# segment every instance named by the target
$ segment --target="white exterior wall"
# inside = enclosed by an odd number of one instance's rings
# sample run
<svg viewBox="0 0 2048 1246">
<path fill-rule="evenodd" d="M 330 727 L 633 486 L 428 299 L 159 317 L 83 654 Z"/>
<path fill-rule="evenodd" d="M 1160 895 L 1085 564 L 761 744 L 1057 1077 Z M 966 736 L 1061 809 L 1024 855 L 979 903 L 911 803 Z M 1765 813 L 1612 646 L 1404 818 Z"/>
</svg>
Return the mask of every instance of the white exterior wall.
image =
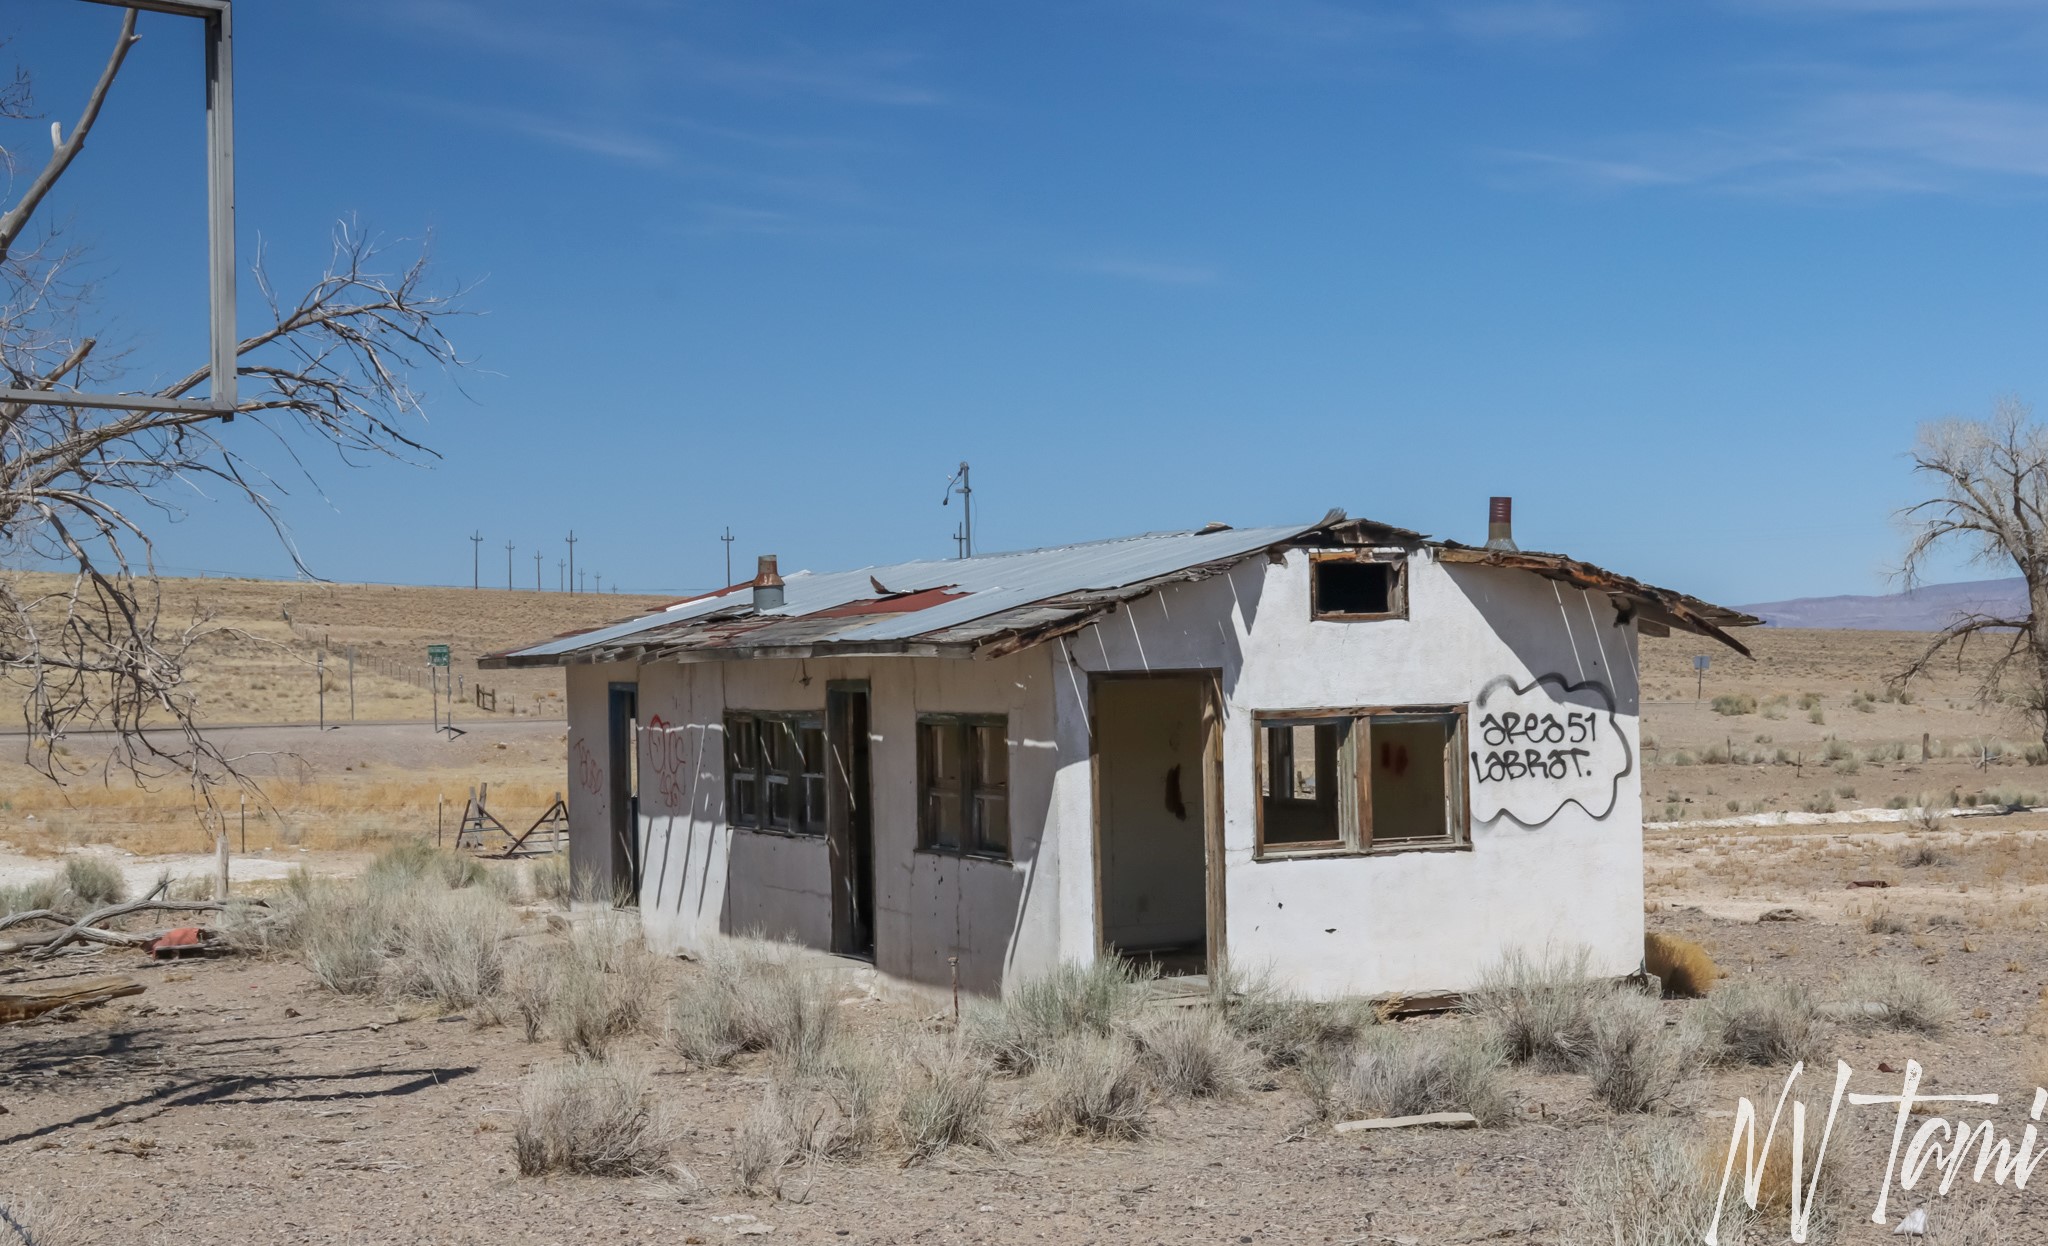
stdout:
<svg viewBox="0 0 2048 1246">
<path fill-rule="evenodd" d="M 611 878 L 610 800 L 608 726 L 609 687 L 614 682 L 631 682 L 639 678 L 639 667 L 630 663 L 577 664 L 566 669 L 567 756 L 566 795 L 569 816 L 570 862 L 573 878 Z"/>
<path fill-rule="evenodd" d="M 1307 554 L 1294 550 L 1281 565 L 1254 557 L 1224 576 L 1152 594 L 1062 644 L 1074 665 L 1085 671 L 1219 669 L 1224 693 L 1225 920 L 1227 955 L 1238 966 L 1269 965 L 1283 983 L 1317 996 L 1461 989 L 1506 947 L 1585 944 L 1601 972 L 1621 975 L 1640 967 L 1643 937 L 1640 772 L 1635 764 L 1613 790 L 1613 805 L 1600 819 L 1574 804 L 1533 830 L 1505 818 L 1473 825 L 1470 851 L 1424 850 L 1335 857 L 1256 861 L 1255 711 L 1470 704 L 1489 682 L 1505 674 L 1521 685 L 1548 673 L 1607 686 L 1629 759 L 1637 758 L 1638 707 L 1634 625 L 1615 626 L 1616 611 L 1604 598 L 1527 573 L 1441 565 L 1422 553 L 1409 559 L 1409 618 L 1366 622 L 1314 622 L 1309 615 Z M 1085 716 L 1070 698 L 1062 699 L 1062 731 L 1087 729 Z M 1086 768 L 1066 790 L 1086 818 Z"/>
<path fill-rule="evenodd" d="M 962 987 L 994 993 L 1011 974 L 1033 975 L 1062 955 L 1086 956 L 1090 945 L 1069 946 L 1078 927 L 1061 917 L 1055 791 L 1073 773 L 1056 737 L 1048 651 L 1035 650 L 990 662 L 925 659 L 844 659 L 650 664 L 639 669 L 639 713 L 642 730 L 640 797 L 643 854 L 642 915 L 651 941 L 670 950 L 696 950 L 713 936 L 757 931 L 827 949 L 832 941 L 828 852 L 824 838 L 729 827 L 725 821 L 723 717 L 727 710 L 823 712 L 828 681 L 866 680 L 870 690 L 870 755 L 877 969 L 899 979 L 942 987 L 950 981 L 949 956 L 958 955 Z M 917 851 L 915 720 L 920 712 L 1004 714 L 1008 720 L 1013 861 L 1006 863 Z"/>
<path fill-rule="evenodd" d="M 712 935 L 756 930 L 830 947 L 829 874 L 825 841 L 725 826 L 723 714 L 730 709 L 822 712 L 828 680 L 870 682 L 877 968 L 899 979 L 944 986 L 956 953 L 963 987 L 989 993 L 1062 960 L 1091 960 L 1097 947 L 1088 673 L 1102 671 L 1218 670 L 1224 697 L 1225 941 L 1233 963 L 1270 966 L 1284 983 L 1316 996 L 1463 989 L 1506 947 L 1584 944 L 1599 971 L 1632 973 L 1643 955 L 1641 816 L 1635 635 L 1603 597 L 1520 572 L 1440 565 L 1421 552 L 1409 560 L 1408 619 L 1342 623 L 1310 620 L 1306 555 L 1295 550 L 1280 564 L 1255 556 L 1225 575 L 1148 595 L 1076 635 L 994 661 L 890 658 L 569 667 L 571 860 L 577 870 L 606 867 L 605 718 L 608 683 L 638 678 L 641 757 L 642 916 L 651 941 L 669 950 L 699 949 Z M 1605 686 L 1629 765 L 1606 810 L 1568 804 L 1534 829 L 1505 818 L 1473 823 L 1470 850 L 1256 861 L 1256 710 L 1467 704 L 1503 675 L 1521 686 L 1546 675 Z M 988 862 L 916 851 L 915 721 L 918 712 L 1006 713 L 1009 721 L 1013 863 Z"/>
</svg>

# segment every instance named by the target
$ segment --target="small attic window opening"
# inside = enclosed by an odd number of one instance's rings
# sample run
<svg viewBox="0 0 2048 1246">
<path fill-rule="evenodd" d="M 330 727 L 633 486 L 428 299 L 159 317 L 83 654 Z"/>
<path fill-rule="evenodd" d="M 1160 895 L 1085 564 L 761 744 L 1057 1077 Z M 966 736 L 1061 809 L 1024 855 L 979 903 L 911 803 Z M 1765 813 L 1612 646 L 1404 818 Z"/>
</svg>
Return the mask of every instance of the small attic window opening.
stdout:
<svg viewBox="0 0 2048 1246">
<path fill-rule="evenodd" d="M 1365 554 L 1340 553 L 1314 556 L 1311 566 L 1312 609 L 1314 618 L 1350 621 L 1406 617 L 1405 560 Z"/>
</svg>

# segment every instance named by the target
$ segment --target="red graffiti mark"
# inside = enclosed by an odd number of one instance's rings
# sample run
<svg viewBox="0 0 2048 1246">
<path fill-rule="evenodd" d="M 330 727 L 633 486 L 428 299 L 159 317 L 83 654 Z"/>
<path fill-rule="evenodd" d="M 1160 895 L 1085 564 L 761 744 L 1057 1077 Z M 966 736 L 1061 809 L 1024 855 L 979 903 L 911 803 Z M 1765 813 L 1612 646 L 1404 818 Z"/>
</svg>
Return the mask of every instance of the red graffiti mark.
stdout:
<svg viewBox="0 0 2048 1246">
<path fill-rule="evenodd" d="M 1392 771 L 1396 777 L 1404 776 L 1409 763 L 1409 754 L 1404 744 L 1383 741 L 1381 745 L 1380 765 L 1382 769 Z"/>
<path fill-rule="evenodd" d="M 605 795 L 605 767 L 590 750 L 585 740 L 579 737 L 572 745 L 570 759 L 572 781 L 585 791 L 602 799 Z"/>
<path fill-rule="evenodd" d="M 656 782 L 656 786 L 664 806 L 672 810 L 680 808 L 682 801 L 681 772 L 685 762 L 683 729 L 656 715 L 649 720 L 646 731 L 647 741 L 647 764 Z"/>
</svg>

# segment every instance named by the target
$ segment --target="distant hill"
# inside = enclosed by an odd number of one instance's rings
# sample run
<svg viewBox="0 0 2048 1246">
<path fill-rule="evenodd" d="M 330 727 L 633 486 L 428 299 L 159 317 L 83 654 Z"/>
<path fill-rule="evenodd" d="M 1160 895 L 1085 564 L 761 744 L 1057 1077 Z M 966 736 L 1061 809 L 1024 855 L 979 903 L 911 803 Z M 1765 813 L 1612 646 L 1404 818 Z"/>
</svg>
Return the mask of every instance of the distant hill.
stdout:
<svg viewBox="0 0 2048 1246">
<path fill-rule="evenodd" d="M 2011 618 L 2027 610 L 2024 581 L 2016 578 L 1928 585 L 1904 593 L 1803 598 L 1739 606 L 1739 609 L 1764 619 L 1767 625 L 1786 628 L 1919 631 L 1934 631 L 1946 626 L 1961 614 L 1978 613 Z"/>
</svg>

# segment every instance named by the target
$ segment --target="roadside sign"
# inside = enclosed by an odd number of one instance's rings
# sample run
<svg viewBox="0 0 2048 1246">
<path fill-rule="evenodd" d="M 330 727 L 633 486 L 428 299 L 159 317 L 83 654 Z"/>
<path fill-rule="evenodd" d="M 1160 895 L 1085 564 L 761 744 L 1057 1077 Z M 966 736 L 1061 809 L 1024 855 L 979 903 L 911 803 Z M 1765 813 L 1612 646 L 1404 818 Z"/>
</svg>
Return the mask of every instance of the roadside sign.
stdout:
<svg viewBox="0 0 2048 1246">
<path fill-rule="evenodd" d="M 1703 677 L 1709 668 L 1710 662 L 1708 655 L 1696 655 L 1693 660 L 1693 664 L 1696 674 L 1696 701 L 1703 697 Z"/>
<path fill-rule="evenodd" d="M 450 649 L 448 645 L 442 644 L 434 644 L 427 647 L 428 664 L 437 667 L 450 667 Z"/>
<path fill-rule="evenodd" d="M 1709 669 L 1710 663 L 1710 658 L 1706 655 L 1696 655 L 1693 660 L 1694 670 L 1703 672 Z"/>
</svg>

